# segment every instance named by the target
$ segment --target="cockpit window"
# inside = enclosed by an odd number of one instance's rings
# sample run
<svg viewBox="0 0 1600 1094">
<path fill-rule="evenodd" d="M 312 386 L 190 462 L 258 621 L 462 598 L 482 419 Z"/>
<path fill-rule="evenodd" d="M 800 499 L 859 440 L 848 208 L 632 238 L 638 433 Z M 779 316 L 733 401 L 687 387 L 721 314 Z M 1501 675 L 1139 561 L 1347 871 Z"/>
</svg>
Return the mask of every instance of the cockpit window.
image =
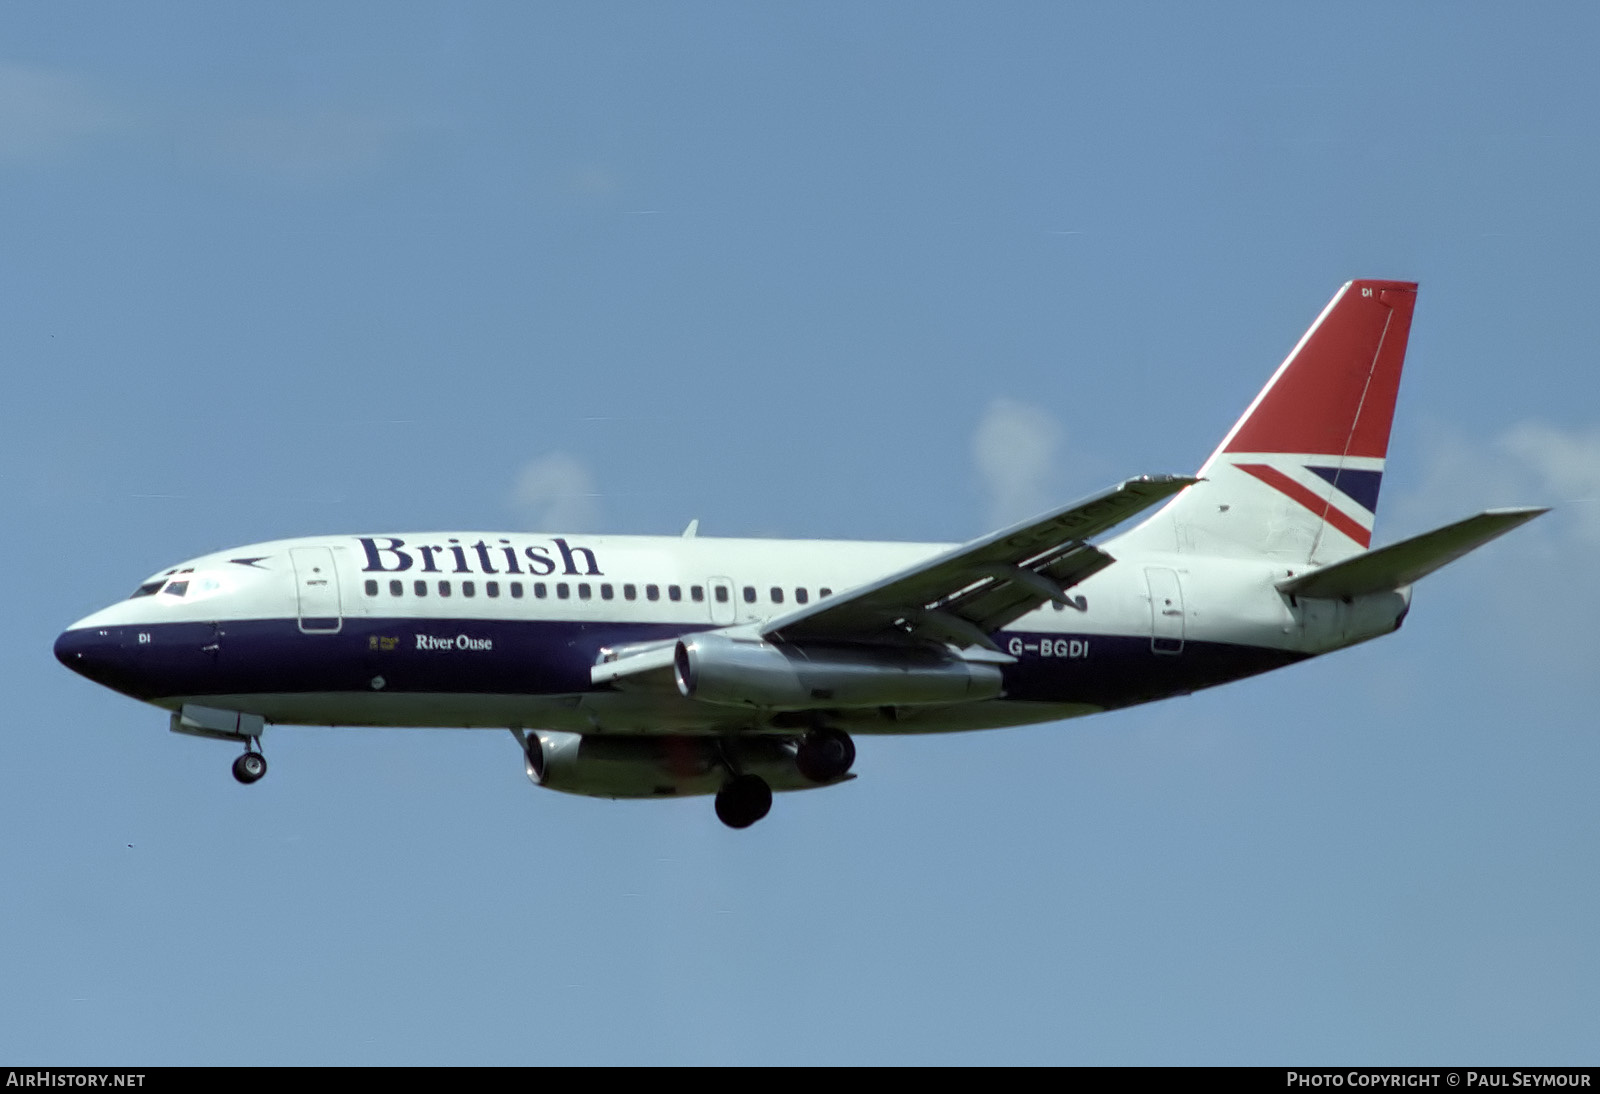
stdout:
<svg viewBox="0 0 1600 1094">
<path fill-rule="evenodd" d="M 140 585 L 130 597 L 130 599 L 153 595 L 159 591 L 165 582 L 165 577 Z"/>
<path fill-rule="evenodd" d="M 176 580 L 168 583 L 163 591 L 166 594 L 177 596 L 184 596 L 188 589 L 189 580 Z"/>
</svg>

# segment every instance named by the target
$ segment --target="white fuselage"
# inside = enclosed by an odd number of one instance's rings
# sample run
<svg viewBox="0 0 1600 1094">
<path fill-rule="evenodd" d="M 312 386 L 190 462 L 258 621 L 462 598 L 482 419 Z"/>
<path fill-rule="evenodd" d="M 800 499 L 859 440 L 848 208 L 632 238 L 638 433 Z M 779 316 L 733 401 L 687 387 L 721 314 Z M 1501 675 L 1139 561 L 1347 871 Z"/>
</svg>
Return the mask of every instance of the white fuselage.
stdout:
<svg viewBox="0 0 1600 1094">
<path fill-rule="evenodd" d="M 723 734 L 785 724 L 747 711 L 698 703 L 657 682 L 619 688 L 592 686 L 588 671 L 621 648 L 716 628 L 739 632 L 939 555 L 947 544 L 622 536 L 542 536 L 505 533 L 408 533 L 397 535 L 316 537 L 263 543 L 203 556 L 152 576 L 136 595 L 83 619 L 68 631 L 85 656 L 107 662 L 102 682 L 171 710 L 191 703 L 253 712 L 272 722 L 295 724 L 532 727 L 605 734 Z M 832 719 L 854 732 L 926 732 L 994 727 L 1074 716 L 1211 686 L 1391 631 L 1405 611 L 1405 596 L 1393 593 L 1370 603 L 1293 602 L 1273 587 L 1287 572 L 1269 561 L 1141 552 L 1121 558 L 1114 539 L 1103 546 L 1119 561 L 1073 588 L 1068 605 L 1051 604 L 1022 617 L 993 637 L 1002 655 L 973 655 L 1003 664 L 1005 695 L 979 702 L 840 712 Z"/>
</svg>

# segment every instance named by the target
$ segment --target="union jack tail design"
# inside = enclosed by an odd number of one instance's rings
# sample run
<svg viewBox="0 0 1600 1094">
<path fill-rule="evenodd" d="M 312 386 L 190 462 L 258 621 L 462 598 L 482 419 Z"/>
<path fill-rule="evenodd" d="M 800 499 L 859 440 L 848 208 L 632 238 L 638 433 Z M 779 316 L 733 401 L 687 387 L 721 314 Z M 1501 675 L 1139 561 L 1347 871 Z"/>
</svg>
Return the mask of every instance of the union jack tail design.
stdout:
<svg viewBox="0 0 1600 1094">
<path fill-rule="evenodd" d="M 1332 563 L 1370 547 L 1394 409 L 1416 296 L 1415 282 L 1359 280 L 1344 284 L 1198 473 L 1204 480 L 1181 495 L 1132 535 L 1149 536 L 1148 547 L 1245 557 L 1266 557 L 1292 564 Z"/>
</svg>

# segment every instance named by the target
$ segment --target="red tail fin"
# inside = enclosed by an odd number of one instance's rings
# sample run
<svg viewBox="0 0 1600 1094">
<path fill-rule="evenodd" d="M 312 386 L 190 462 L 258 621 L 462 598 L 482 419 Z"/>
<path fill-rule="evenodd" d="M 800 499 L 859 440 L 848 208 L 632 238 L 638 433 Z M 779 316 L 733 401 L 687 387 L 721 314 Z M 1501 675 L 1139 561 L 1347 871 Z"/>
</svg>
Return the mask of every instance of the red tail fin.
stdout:
<svg viewBox="0 0 1600 1094">
<path fill-rule="evenodd" d="M 1286 563 L 1332 562 L 1369 547 L 1417 286 L 1410 282 L 1362 280 L 1345 284 L 1333 298 L 1199 472 L 1203 480 L 1128 535 L 1129 541 L 1160 549 L 1281 560 Z"/>
<path fill-rule="evenodd" d="M 1385 457 L 1417 290 L 1414 282 L 1362 280 L 1349 282 L 1332 300 L 1216 452 L 1293 453 L 1379 458 Z"/>
</svg>

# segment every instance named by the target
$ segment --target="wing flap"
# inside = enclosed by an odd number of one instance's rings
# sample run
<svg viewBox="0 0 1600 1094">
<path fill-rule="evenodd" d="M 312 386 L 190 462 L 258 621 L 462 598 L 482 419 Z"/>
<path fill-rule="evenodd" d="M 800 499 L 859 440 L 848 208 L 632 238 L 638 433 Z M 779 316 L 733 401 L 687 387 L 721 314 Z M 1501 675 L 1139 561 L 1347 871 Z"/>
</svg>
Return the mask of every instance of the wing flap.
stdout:
<svg viewBox="0 0 1600 1094">
<path fill-rule="evenodd" d="M 1348 598 L 1400 588 L 1410 584 L 1546 512 L 1548 508 L 1528 507 L 1492 510 L 1379 549 L 1369 551 L 1276 584 L 1279 590 L 1292 595 L 1314 598 Z"/>
<path fill-rule="evenodd" d="M 1103 493 L 980 538 L 916 566 L 771 621 L 761 632 L 764 638 L 795 642 L 824 638 L 866 640 L 912 635 L 964 646 L 989 645 L 985 635 L 1053 599 L 1068 603 L 1064 590 L 1112 563 L 1112 557 L 1086 541 L 1183 490 L 1197 479 L 1184 476 L 1146 476 L 1125 481 Z"/>
<path fill-rule="evenodd" d="M 941 610 L 978 621 L 989 630 L 1002 628 L 1043 604 L 1053 601 L 1076 607 L 1076 603 L 1064 591 L 1112 564 L 1113 557 L 1093 545 L 1082 544 L 1062 551 L 1047 563 L 1036 568 L 1011 567 L 1016 576 L 995 574 L 999 579 L 970 586 L 941 605 Z"/>
</svg>

